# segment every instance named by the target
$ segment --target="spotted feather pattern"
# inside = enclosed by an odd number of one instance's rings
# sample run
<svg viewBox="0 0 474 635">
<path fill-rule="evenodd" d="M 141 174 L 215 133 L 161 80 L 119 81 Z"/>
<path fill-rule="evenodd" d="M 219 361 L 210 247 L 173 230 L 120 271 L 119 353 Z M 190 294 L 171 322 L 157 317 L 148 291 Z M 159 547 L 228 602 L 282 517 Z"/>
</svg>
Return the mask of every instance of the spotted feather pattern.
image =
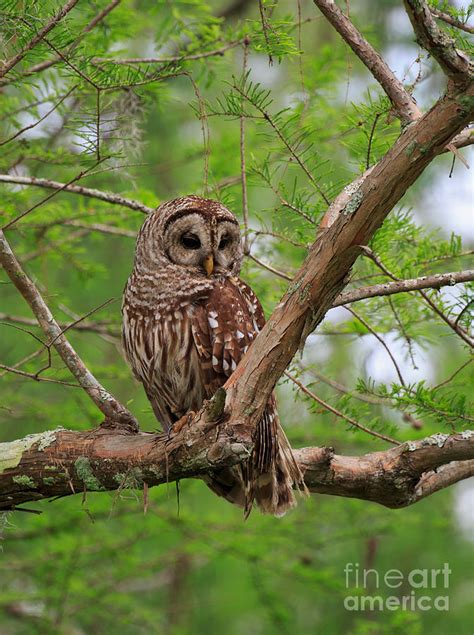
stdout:
<svg viewBox="0 0 474 635">
<path fill-rule="evenodd" d="M 190 410 L 197 411 L 231 375 L 263 326 L 265 321 L 261 305 L 252 290 L 237 276 L 240 260 L 233 269 L 216 271 L 211 277 L 169 261 L 162 238 L 167 227 L 192 209 L 200 213 L 215 226 L 219 221 L 236 222 L 231 212 L 217 202 L 192 196 L 166 203 L 146 220 L 139 234 L 134 268 L 126 286 L 123 302 L 123 345 L 126 356 L 136 377 L 143 385 L 157 418 L 168 431 L 176 421 Z M 304 491 L 303 479 L 278 418 L 275 399 L 272 395 L 255 433 L 253 454 L 247 463 L 215 472 L 204 479 L 211 489 L 228 500 L 243 507 L 247 516 L 254 501 L 262 511 L 280 516 L 295 504 L 293 486 Z"/>
</svg>

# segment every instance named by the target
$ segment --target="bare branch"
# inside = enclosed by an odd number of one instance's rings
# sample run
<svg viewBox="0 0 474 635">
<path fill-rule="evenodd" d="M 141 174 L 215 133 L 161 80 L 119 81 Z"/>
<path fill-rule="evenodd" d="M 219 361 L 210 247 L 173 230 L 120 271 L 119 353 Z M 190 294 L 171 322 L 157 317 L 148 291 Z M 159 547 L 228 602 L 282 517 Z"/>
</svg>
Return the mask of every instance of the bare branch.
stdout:
<svg viewBox="0 0 474 635">
<path fill-rule="evenodd" d="M 75 330 L 89 332 L 93 332 L 105 335 L 110 335 L 114 337 L 120 337 L 120 331 L 118 327 L 114 329 L 112 323 L 106 322 L 97 322 L 81 321 L 72 327 L 71 323 L 59 322 L 58 323 L 62 331 L 72 328 Z M 20 324 L 27 326 L 38 326 L 37 320 L 20 316 L 13 315 L 6 313 L 0 313 L 0 320 Z"/>
<path fill-rule="evenodd" d="M 413 98 L 394 74 L 380 55 L 365 39 L 349 19 L 339 8 L 333 0 L 314 0 L 314 2 L 327 19 L 343 38 L 380 84 L 392 103 L 397 114 L 405 124 L 412 122 L 420 117 L 421 113 Z"/>
<path fill-rule="evenodd" d="M 430 8 L 431 13 L 441 20 L 454 27 L 465 31 L 465 32 L 473 34 L 474 32 L 474 28 L 468 24 L 460 21 L 449 14 L 439 10 L 431 6 Z"/>
<path fill-rule="evenodd" d="M 48 23 L 37 33 L 23 49 L 12 58 L 4 63 L 0 71 L 0 78 L 4 77 L 11 69 L 23 59 L 27 52 L 36 46 L 74 7 L 78 2 L 78 0 L 69 0 Z"/>
<path fill-rule="evenodd" d="M 89 232 L 94 231 L 106 234 L 114 235 L 131 238 L 136 238 L 136 232 L 112 226 L 107 224 L 99 223 L 81 223 L 80 221 L 70 220 L 65 220 L 61 224 L 74 227 L 81 228 Z"/>
<path fill-rule="evenodd" d="M 186 54 L 167 57 L 154 57 L 132 58 L 111 58 L 93 58 L 91 63 L 108 63 L 118 65 L 156 64 L 164 64 L 177 63 L 196 60 L 203 59 L 215 56 L 222 56 L 228 51 L 244 43 L 245 39 L 241 39 L 229 43 L 219 48 L 201 53 L 191 54 Z"/>
<path fill-rule="evenodd" d="M 64 335 L 63 331 L 57 323 L 33 282 L 26 275 L 12 251 L 2 231 L 0 231 L 0 262 L 11 281 L 29 305 L 48 339 L 75 378 L 99 409 L 108 419 L 113 420 L 125 427 L 135 429 L 139 426 L 129 411 L 121 404 L 103 387 L 86 367 L 83 362 Z"/>
<path fill-rule="evenodd" d="M 454 320 L 453 320 L 443 312 L 424 290 L 418 289 L 420 295 L 431 309 L 460 337 L 470 346 L 474 346 L 474 341 L 464 329 Z M 369 247 L 362 247 L 363 253 L 368 257 L 389 277 L 396 282 L 400 282 L 400 279 L 395 276 L 384 264 L 377 255 Z"/>
<path fill-rule="evenodd" d="M 201 417 L 171 436 L 145 433 L 130 435 L 115 434 L 105 429 L 83 432 L 56 430 L 28 436 L 16 441 L 0 444 L 0 510 L 14 509 L 23 503 L 52 497 L 67 496 L 76 492 L 116 490 L 120 488 L 141 488 L 146 483 L 148 487 L 192 477 L 199 477 L 210 470 L 238 463 L 246 457 L 251 446 L 248 428 L 221 423 L 217 428 Z M 393 509 L 410 505 L 440 489 L 471 475 L 474 453 L 474 433 L 467 431 L 453 435 L 437 434 L 419 441 L 407 442 L 385 451 L 358 456 L 335 455 L 332 448 L 304 448 L 293 451 L 304 476 L 309 491 L 372 501 Z M 135 475 L 127 481 L 126 474 Z"/>
<path fill-rule="evenodd" d="M 34 186 L 77 194 L 90 198 L 98 199 L 114 205 L 120 205 L 147 214 L 153 212 L 155 208 L 151 208 L 139 202 L 111 192 L 106 192 L 93 188 L 89 188 L 72 184 L 65 184 L 43 178 L 29 177 L 6 174 L 0 174 L 0 182 L 11 183 L 22 185 Z"/>
<path fill-rule="evenodd" d="M 452 485 L 460 481 L 474 476 L 474 458 L 466 461 L 449 463 L 423 475 L 418 483 L 412 498 L 413 503 L 418 501 L 434 493 Z"/>
<path fill-rule="evenodd" d="M 378 297 L 417 290 L 431 288 L 438 289 L 444 286 L 450 286 L 474 280 L 474 270 L 465 270 L 467 271 L 453 272 L 428 276 L 423 276 L 419 278 L 409 279 L 363 287 L 342 293 L 336 300 L 333 305 L 334 307 L 356 302 L 360 300 L 374 297 Z"/>
<path fill-rule="evenodd" d="M 442 69 L 453 82 L 463 85 L 470 82 L 472 71 L 472 65 L 469 59 L 464 53 L 457 49 L 454 40 L 443 31 L 439 29 L 433 16 L 425 0 L 404 0 L 405 7 L 409 18 L 411 22 L 419 43 L 434 57 Z"/>
<path fill-rule="evenodd" d="M 419 441 L 409 442 L 383 452 L 377 452 L 359 457 L 327 456 L 327 449 L 319 448 L 305 448 L 293 452 L 303 473 L 308 489 L 313 492 L 370 500 L 391 508 L 405 507 L 413 504 L 439 490 L 472 475 L 474 466 L 473 456 L 474 434 L 470 430 L 459 434 L 449 435 L 439 433 Z"/>
<path fill-rule="evenodd" d="M 78 87 L 75 84 L 66 94 L 62 96 L 58 102 L 39 119 L 33 123 L 29 125 L 24 127 L 5 140 L 0 142 L 0 147 L 10 142 L 25 132 L 35 127 L 43 121 L 62 104 L 62 102 Z"/>
<path fill-rule="evenodd" d="M 467 147 L 474 143 L 474 130 L 471 128 L 467 128 L 452 139 L 451 144 L 457 148 Z M 448 151 L 448 148 L 445 149 Z"/>
<path fill-rule="evenodd" d="M 394 439 L 370 429 L 335 408 L 317 396 L 314 392 L 309 389 L 293 375 L 287 371 L 285 371 L 285 375 L 305 394 L 328 411 L 348 422 L 352 426 L 372 436 L 376 437 L 394 445 L 399 445 L 400 443 Z"/>
<path fill-rule="evenodd" d="M 269 264 L 262 261 L 250 253 L 248 257 L 261 267 L 267 270 L 281 278 L 288 281 L 292 281 L 293 277 L 283 272 L 278 270 Z"/>
</svg>

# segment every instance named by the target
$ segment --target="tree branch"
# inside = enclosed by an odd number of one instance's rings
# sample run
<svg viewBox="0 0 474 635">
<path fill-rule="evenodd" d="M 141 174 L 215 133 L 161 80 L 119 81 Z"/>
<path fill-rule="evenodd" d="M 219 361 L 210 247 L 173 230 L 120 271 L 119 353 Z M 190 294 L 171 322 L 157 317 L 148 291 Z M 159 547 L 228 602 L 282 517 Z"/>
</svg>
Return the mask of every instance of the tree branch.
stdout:
<svg viewBox="0 0 474 635">
<path fill-rule="evenodd" d="M 101 200 L 111 204 L 120 205 L 147 214 L 153 212 L 155 208 L 151 208 L 135 200 L 124 197 L 118 194 L 85 187 L 73 184 L 69 185 L 43 178 L 29 177 L 6 174 L 0 174 L 0 182 L 35 186 L 55 190 L 61 190 L 65 192 L 77 194 L 90 198 Z"/>
<path fill-rule="evenodd" d="M 0 78 L 4 77 L 11 69 L 23 59 L 27 52 L 36 46 L 74 7 L 78 2 L 78 0 L 69 0 L 58 12 L 30 41 L 19 53 L 9 60 L 5 62 L 0 70 Z"/>
<path fill-rule="evenodd" d="M 112 2 L 99 12 L 84 28 L 78 37 L 67 49 L 66 54 L 70 54 L 77 46 L 86 34 L 93 30 L 114 8 L 120 4 L 121 0 L 112 0 Z M 28 69 L 21 74 L 22 77 L 28 77 L 51 67 L 60 62 L 62 58 L 57 55 L 51 59 L 38 63 Z M 5 78 L 0 81 L 0 85 L 4 85 L 11 82 L 9 78 Z"/>
<path fill-rule="evenodd" d="M 392 103 L 397 114 L 403 123 L 407 124 L 419 118 L 421 113 L 414 99 L 405 88 L 400 80 L 394 74 L 380 55 L 365 39 L 349 19 L 336 4 L 333 0 L 313 0 L 316 5 L 326 18 L 347 43 L 380 84 Z"/>
<path fill-rule="evenodd" d="M 232 415 L 241 419 L 244 412 L 249 413 L 249 425 L 255 425 L 275 384 L 298 349 L 323 318 L 347 281 L 348 272 L 361 252 L 361 246 L 368 242 L 390 211 L 430 162 L 459 131 L 463 129 L 472 116 L 474 108 L 471 104 L 467 105 L 467 95 L 474 95 L 474 88 L 472 84 L 466 91 L 444 97 L 414 124 L 406 128 L 387 154 L 374 166 L 347 188 L 331 205 L 325 217 L 325 222 L 304 263 L 265 326 L 227 383 L 228 395 L 227 403 L 232 406 Z"/>
<path fill-rule="evenodd" d="M 454 40 L 448 36 L 448 34 L 439 29 L 433 16 L 425 0 L 404 0 L 406 10 L 420 45 L 428 51 L 436 60 L 444 72 L 454 83 L 462 85 L 471 81 L 472 73 L 472 65 L 469 59 L 464 53 L 457 49 Z"/>
<path fill-rule="evenodd" d="M 95 332 L 104 335 L 110 335 L 114 337 L 120 337 L 119 327 L 114 328 L 113 323 L 103 322 L 89 322 L 86 320 L 80 322 L 71 324 L 71 323 L 62 322 L 58 323 L 60 327 L 63 331 L 71 329 L 89 332 Z M 38 322 L 32 318 L 28 318 L 21 316 L 12 315 L 7 313 L 0 313 L 0 321 L 10 322 L 29 326 L 38 327 Z"/>
<path fill-rule="evenodd" d="M 313 492 L 356 498 L 376 502 L 390 508 L 398 508 L 410 505 L 449 485 L 473 475 L 474 471 L 474 433 L 469 431 L 454 435 L 436 434 L 419 441 L 409 442 L 383 452 L 377 452 L 358 457 L 351 457 L 334 455 L 324 462 L 324 448 L 306 448 L 294 451 L 294 455 L 302 469 L 308 489 Z"/>
<path fill-rule="evenodd" d="M 401 280 L 396 282 L 383 283 L 375 285 L 358 288 L 341 294 L 334 303 L 333 307 L 344 305 L 364 299 L 389 295 L 423 289 L 431 288 L 438 289 L 444 286 L 449 286 L 474 280 L 474 270 L 465 270 L 467 271 L 454 272 L 424 276 L 418 278 Z"/>
<path fill-rule="evenodd" d="M 461 85 L 455 86 L 426 113 L 405 129 L 392 147 L 379 162 L 344 190 L 330 206 L 306 260 L 268 321 L 223 388 L 226 394 L 225 404 L 217 412 L 206 402 L 198 414 L 190 413 L 177 422 L 170 437 L 147 434 L 127 435 L 104 429 L 94 432 L 55 431 L 31 436 L 4 446 L 0 451 L 0 481 L 6 483 L 2 505 L 7 509 L 22 502 L 54 495 L 63 496 L 76 491 L 109 489 L 146 483 L 151 485 L 199 475 L 246 460 L 252 448 L 253 432 L 277 381 L 306 338 L 322 320 L 347 282 L 350 270 L 359 255 L 394 206 L 430 163 L 458 133 L 462 132 L 473 116 L 474 84 L 471 77 Z M 459 435 L 440 435 L 362 457 L 336 457 L 330 449 L 310 448 L 294 452 L 311 490 L 372 500 L 395 508 L 415 502 L 415 489 L 424 473 L 453 461 L 463 461 L 474 458 L 472 432 Z M 43 327 L 56 345 L 65 338 L 35 288 L 21 270 L 13 267 L 11 279 L 41 318 Z M 63 353 L 77 372 L 72 349 L 64 348 Z M 5 247 L 4 258 L 11 269 L 13 254 Z M 316 0 L 318 4 L 335 4 Z"/>
<path fill-rule="evenodd" d="M 74 432 L 60 429 L 32 435 L 16 441 L 0 444 L 0 510 L 12 509 L 26 502 L 90 491 L 107 491 L 127 488 L 138 489 L 202 475 L 216 469 L 235 464 L 247 457 L 252 445 L 247 428 L 221 422 L 218 428 L 202 415 L 190 425 L 184 425 L 178 433 L 170 435 L 142 433 L 126 435 L 101 429 L 95 432 Z M 332 448 L 301 448 L 293 453 L 303 473 L 308 489 L 312 492 L 355 498 L 376 502 L 387 507 L 396 508 L 410 505 L 444 487 L 471 475 L 474 467 L 474 432 L 467 431 L 453 435 L 437 434 L 419 441 L 408 442 L 385 451 L 358 456 L 335 455 Z"/>
<path fill-rule="evenodd" d="M 0 262 L 11 281 L 29 305 L 36 317 L 40 326 L 48 339 L 47 348 L 54 347 L 59 355 L 78 382 L 106 418 L 130 429 L 137 429 L 138 425 L 131 413 L 121 404 L 101 385 L 84 364 L 65 336 L 63 331 L 56 321 L 35 285 L 27 276 L 12 251 L 4 233 L 0 229 Z"/>
<path fill-rule="evenodd" d="M 449 14 L 439 10 L 431 6 L 430 8 L 431 13 L 439 19 L 454 27 L 465 31 L 472 34 L 474 33 L 474 28 L 466 23 L 460 21 L 455 18 Z"/>
<path fill-rule="evenodd" d="M 198 60 L 215 56 L 223 56 L 227 51 L 237 47 L 244 43 L 244 39 L 240 39 L 229 43 L 219 48 L 212 50 L 194 54 L 186 54 L 167 57 L 152 57 L 130 58 L 115 58 L 111 59 L 107 58 L 93 58 L 91 63 L 108 63 L 116 65 L 157 64 L 155 63 L 166 64 Z"/>
</svg>

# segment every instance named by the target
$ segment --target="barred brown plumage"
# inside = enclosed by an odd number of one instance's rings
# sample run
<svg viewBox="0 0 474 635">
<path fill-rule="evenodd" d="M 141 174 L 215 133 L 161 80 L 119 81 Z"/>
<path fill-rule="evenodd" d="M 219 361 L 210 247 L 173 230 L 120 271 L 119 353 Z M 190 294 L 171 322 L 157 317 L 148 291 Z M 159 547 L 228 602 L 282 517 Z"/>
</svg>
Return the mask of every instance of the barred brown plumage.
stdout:
<svg viewBox="0 0 474 635">
<path fill-rule="evenodd" d="M 239 227 L 235 216 L 219 202 L 194 196 L 188 196 L 165 203 L 146 219 L 138 235 L 134 267 L 126 285 L 122 304 L 123 324 L 122 330 L 124 351 L 136 377 L 143 385 L 157 418 L 166 430 L 190 410 L 197 411 L 231 375 L 264 323 L 264 315 L 260 303 L 250 287 L 238 277 L 242 259 L 242 252 Z M 290 446 L 278 418 L 275 399 L 272 395 L 255 433 L 253 454 L 245 464 L 215 472 L 203 478 L 211 489 L 231 502 L 244 507 L 246 516 L 250 513 L 254 500 L 262 511 L 279 516 L 295 505 L 294 488 L 306 492 L 303 477 L 293 457 Z"/>
</svg>

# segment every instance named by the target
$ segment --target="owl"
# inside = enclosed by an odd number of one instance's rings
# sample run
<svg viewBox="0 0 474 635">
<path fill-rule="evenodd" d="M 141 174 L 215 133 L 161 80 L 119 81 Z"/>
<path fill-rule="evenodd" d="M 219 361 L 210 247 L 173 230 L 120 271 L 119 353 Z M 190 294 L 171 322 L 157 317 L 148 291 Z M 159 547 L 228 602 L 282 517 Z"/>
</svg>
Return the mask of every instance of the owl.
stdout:
<svg viewBox="0 0 474 635">
<path fill-rule="evenodd" d="M 198 411 L 228 379 L 264 324 L 264 316 L 260 303 L 250 287 L 238 277 L 243 255 L 238 221 L 232 213 L 219 202 L 192 195 L 166 202 L 146 218 L 137 238 L 134 266 L 125 288 L 122 306 L 122 337 L 125 354 L 137 379 L 142 383 L 155 415 L 166 431 L 170 431 L 174 423 L 189 411 Z M 243 508 L 247 517 L 255 503 L 264 512 L 280 516 L 295 505 L 294 489 L 305 491 L 302 474 L 293 457 L 289 443 L 279 421 L 273 394 L 254 433 L 254 449 L 248 460 L 240 465 L 219 470 L 205 476 L 204 480 L 213 491 Z"/>
</svg>

